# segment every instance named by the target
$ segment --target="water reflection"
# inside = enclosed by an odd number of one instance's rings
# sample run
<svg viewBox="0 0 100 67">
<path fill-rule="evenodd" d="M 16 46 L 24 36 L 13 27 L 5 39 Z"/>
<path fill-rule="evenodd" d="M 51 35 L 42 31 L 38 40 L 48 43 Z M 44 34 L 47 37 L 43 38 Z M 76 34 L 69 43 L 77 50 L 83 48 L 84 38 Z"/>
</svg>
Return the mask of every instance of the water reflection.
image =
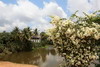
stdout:
<svg viewBox="0 0 100 67">
<path fill-rule="evenodd" d="M 58 55 L 57 54 L 53 48 L 49 47 L 49 48 L 44 49 L 46 48 L 37 49 L 33 51 L 29 52 L 24 52 L 16 53 L 9 55 L 5 56 L 1 59 L 0 60 L 13 62 L 18 63 L 29 64 L 33 64 L 37 65 L 41 67 L 57 67 L 59 64 L 60 63 L 62 62 L 62 57 L 61 57 Z"/>
</svg>

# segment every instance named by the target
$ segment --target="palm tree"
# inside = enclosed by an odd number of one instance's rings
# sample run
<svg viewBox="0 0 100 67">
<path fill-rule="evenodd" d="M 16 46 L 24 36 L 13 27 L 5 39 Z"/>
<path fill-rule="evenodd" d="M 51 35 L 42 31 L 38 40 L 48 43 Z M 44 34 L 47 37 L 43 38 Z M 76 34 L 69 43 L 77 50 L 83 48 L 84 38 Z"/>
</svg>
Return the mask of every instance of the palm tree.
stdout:
<svg viewBox="0 0 100 67">
<path fill-rule="evenodd" d="M 32 33 L 30 27 L 26 27 L 28 28 L 24 28 L 22 31 L 22 33 L 26 39 L 29 39 L 32 35 Z"/>
<path fill-rule="evenodd" d="M 32 42 L 29 40 L 31 38 L 32 34 L 30 27 L 26 27 L 28 28 L 24 28 L 22 31 L 22 43 L 24 48 L 22 49 L 27 50 L 31 50 L 33 46 Z"/>
<path fill-rule="evenodd" d="M 33 33 L 37 36 L 38 34 L 38 29 L 36 28 Z"/>
<path fill-rule="evenodd" d="M 11 31 L 12 38 L 16 40 L 17 38 L 17 41 L 20 37 L 20 33 L 21 33 L 19 28 L 17 27 L 16 26 L 12 32 Z"/>
</svg>

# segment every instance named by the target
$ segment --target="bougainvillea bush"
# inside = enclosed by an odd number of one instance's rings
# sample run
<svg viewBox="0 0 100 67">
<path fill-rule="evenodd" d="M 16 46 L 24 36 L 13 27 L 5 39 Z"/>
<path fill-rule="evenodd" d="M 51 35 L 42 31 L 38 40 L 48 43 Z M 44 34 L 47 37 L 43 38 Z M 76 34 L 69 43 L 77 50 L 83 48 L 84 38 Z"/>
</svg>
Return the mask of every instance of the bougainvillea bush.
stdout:
<svg viewBox="0 0 100 67">
<path fill-rule="evenodd" d="M 90 14 L 83 13 L 86 15 L 82 17 L 80 17 L 75 14 L 72 15 L 69 19 L 61 18 L 57 16 L 53 16 L 51 22 L 54 27 L 53 28 L 48 30 L 48 34 L 50 38 L 53 42 L 53 43 L 55 46 L 60 55 L 62 55 L 65 59 L 65 63 L 66 61 L 65 67 L 88 67 L 94 60 L 98 59 L 98 52 L 99 48 L 98 47 L 100 44 L 100 15 L 98 11 L 98 13 L 94 12 L 96 13 Z"/>
</svg>

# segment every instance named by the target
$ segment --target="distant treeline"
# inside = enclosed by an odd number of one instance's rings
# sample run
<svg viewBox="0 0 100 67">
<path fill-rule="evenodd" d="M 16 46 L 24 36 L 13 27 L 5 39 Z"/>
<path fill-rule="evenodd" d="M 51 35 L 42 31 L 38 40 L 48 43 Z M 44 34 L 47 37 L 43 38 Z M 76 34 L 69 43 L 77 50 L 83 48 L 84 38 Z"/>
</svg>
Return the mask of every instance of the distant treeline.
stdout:
<svg viewBox="0 0 100 67">
<path fill-rule="evenodd" d="M 12 52 L 10 53 L 15 52 L 25 51 L 29 51 L 33 49 L 35 49 L 33 48 L 37 46 L 37 44 L 31 41 L 30 40 L 31 37 L 34 36 L 40 36 L 41 38 L 41 40 L 38 44 L 38 46 L 46 46 L 44 45 L 49 44 L 53 42 L 49 42 L 51 41 L 47 39 L 48 37 L 45 32 L 41 32 L 40 35 L 37 29 L 36 29 L 33 31 L 31 31 L 31 29 L 29 27 L 25 28 L 22 30 L 21 30 L 17 27 L 16 27 L 10 32 L 8 32 L 4 31 L 0 33 L 0 53 L 7 53 Z"/>
</svg>

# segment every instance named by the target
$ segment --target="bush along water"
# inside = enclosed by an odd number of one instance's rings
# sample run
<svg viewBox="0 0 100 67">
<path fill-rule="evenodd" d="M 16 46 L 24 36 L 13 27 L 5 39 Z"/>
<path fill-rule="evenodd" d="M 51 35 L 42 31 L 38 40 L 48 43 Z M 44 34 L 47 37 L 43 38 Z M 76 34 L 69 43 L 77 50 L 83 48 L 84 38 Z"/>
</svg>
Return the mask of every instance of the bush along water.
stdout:
<svg viewBox="0 0 100 67">
<path fill-rule="evenodd" d="M 100 46 L 100 15 L 99 13 L 100 11 L 97 11 L 91 14 L 86 14 L 85 12 L 83 17 L 81 17 L 77 16 L 76 13 L 72 15 L 69 19 L 63 18 L 61 18 L 57 16 L 52 16 L 51 24 L 54 26 L 53 28 L 48 30 L 47 34 L 48 34 L 50 39 L 52 40 L 54 45 L 55 45 L 56 49 L 59 53 L 61 55 L 64 57 L 65 61 L 64 67 L 88 67 L 94 60 L 98 59 L 98 49 L 100 52 L 100 49 L 97 47 Z"/>
<path fill-rule="evenodd" d="M 49 44 L 52 44 L 52 41 L 48 40 L 48 35 L 44 32 L 40 32 L 40 35 L 38 29 L 37 28 L 33 30 L 35 31 L 31 31 L 31 29 L 29 27 L 25 28 L 22 30 L 17 27 L 16 27 L 10 32 L 5 32 L 7 31 L 1 32 L 0 33 L 0 56 L 7 54 L 10 54 L 16 52 L 26 51 L 30 51 L 34 49 L 39 47 L 43 47 Z M 34 42 L 34 39 L 31 38 L 35 36 L 36 37 L 40 36 L 39 37 L 40 42 L 39 40 L 39 42 Z"/>
<path fill-rule="evenodd" d="M 15 29 L 13 31 L 9 32 L 5 32 L 5 31 L 0 33 L 0 54 L 3 54 L 1 53 L 5 54 L 4 53 L 7 54 L 15 52 L 25 51 L 29 51 L 32 50 L 33 45 L 34 45 L 29 39 L 32 35 L 32 31 L 31 33 L 29 26 L 28 28 L 24 28 L 23 30 L 18 29 L 20 28 L 15 27 Z"/>
</svg>

